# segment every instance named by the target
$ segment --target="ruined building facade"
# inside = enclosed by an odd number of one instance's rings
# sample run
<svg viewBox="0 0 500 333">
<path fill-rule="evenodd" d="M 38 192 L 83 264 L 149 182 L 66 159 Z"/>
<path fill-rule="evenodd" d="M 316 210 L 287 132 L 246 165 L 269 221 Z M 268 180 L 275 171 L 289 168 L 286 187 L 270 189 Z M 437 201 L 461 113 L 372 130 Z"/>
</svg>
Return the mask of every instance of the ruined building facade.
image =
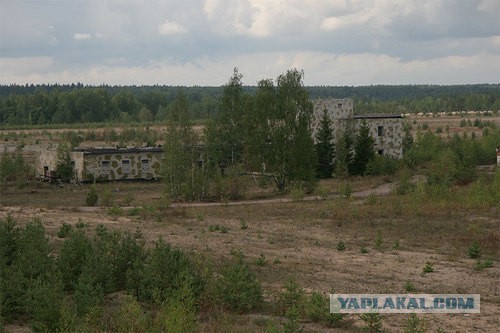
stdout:
<svg viewBox="0 0 500 333">
<path fill-rule="evenodd" d="M 342 134 L 347 130 L 354 136 L 363 121 L 366 121 L 370 128 L 370 133 L 375 141 L 374 149 L 376 153 L 397 159 L 402 158 L 403 150 L 403 117 L 399 114 L 376 114 L 354 115 L 354 104 L 352 99 L 316 99 L 312 101 L 314 108 L 311 128 L 314 139 L 320 126 L 320 122 L 325 108 L 332 124 L 335 144 L 337 143 Z"/>
</svg>

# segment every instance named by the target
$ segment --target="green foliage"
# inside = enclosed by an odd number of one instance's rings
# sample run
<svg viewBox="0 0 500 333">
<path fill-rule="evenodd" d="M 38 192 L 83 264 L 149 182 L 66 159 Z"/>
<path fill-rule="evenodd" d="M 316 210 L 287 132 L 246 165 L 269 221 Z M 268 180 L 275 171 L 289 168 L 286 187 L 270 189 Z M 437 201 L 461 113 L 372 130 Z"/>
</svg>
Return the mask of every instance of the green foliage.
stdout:
<svg viewBox="0 0 500 333">
<path fill-rule="evenodd" d="M 250 163 L 264 172 L 273 174 L 275 183 L 279 191 L 284 191 L 291 184 L 309 191 L 313 188 L 315 180 L 315 173 L 317 160 L 314 149 L 314 143 L 309 129 L 313 108 L 303 84 L 303 72 L 293 69 L 281 75 L 276 79 L 276 87 L 271 80 L 261 80 L 258 84 L 253 107 L 249 110 L 247 133 L 249 137 L 248 156 Z M 265 165 L 265 170 L 261 169 Z"/>
<path fill-rule="evenodd" d="M 179 289 L 181 286 L 188 287 L 195 296 L 199 295 L 203 288 L 203 281 L 196 266 L 192 261 L 185 253 L 178 249 L 172 249 L 170 245 L 160 239 L 155 242 L 154 248 L 149 252 L 144 269 L 144 278 L 140 286 L 140 298 L 146 300 L 153 300 L 158 303 L 164 302 L 172 295 L 174 291 Z"/>
<path fill-rule="evenodd" d="M 297 306 L 293 305 L 287 310 L 285 314 L 285 318 L 287 319 L 283 326 L 283 332 L 286 333 L 301 333 L 303 332 L 303 328 L 299 323 L 300 311 Z"/>
<path fill-rule="evenodd" d="M 361 315 L 360 314 L 360 319 L 365 323 L 364 330 L 365 330 L 370 333 L 381 333 L 385 330 L 383 330 L 382 317 L 380 314 L 376 313 L 365 313 Z"/>
<path fill-rule="evenodd" d="M 430 273 L 434 272 L 434 268 L 432 263 L 430 261 L 426 261 L 425 265 L 424 266 L 421 274 L 422 276 L 428 273 Z"/>
<path fill-rule="evenodd" d="M 484 259 L 486 260 L 482 261 L 479 259 L 475 262 L 474 270 L 480 271 L 486 268 L 490 268 L 493 267 L 493 260 L 489 259 Z"/>
<path fill-rule="evenodd" d="M 112 191 L 108 188 L 106 188 L 103 193 L 102 196 L 101 201 L 101 205 L 105 207 L 111 207 L 113 206 L 113 202 L 114 200 Z M 87 201 L 87 205 L 92 206 L 94 205 L 90 204 Z M 92 199 L 88 199 L 90 200 L 91 203 L 92 201 Z"/>
<path fill-rule="evenodd" d="M 77 229 L 70 233 L 70 237 L 65 239 L 58 258 L 57 263 L 58 268 L 62 275 L 62 279 L 65 290 L 74 290 L 76 287 L 84 265 L 86 258 L 90 255 L 92 250 L 90 241 L 86 235 L 84 230 L 80 229 Z"/>
<path fill-rule="evenodd" d="M 186 97 L 182 91 L 179 91 L 175 100 L 168 118 L 169 120 L 165 137 L 164 152 L 164 159 L 162 165 L 162 172 L 167 185 L 167 192 L 171 200 L 185 199 L 192 200 L 197 200 L 201 199 L 200 192 L 196 191 L 197 188 L 204 188 L 203 183 L 199 183 L 199 174 L 205 170 L 198 167 L 199 153 L 195 147 L 198 143 L 198 138 L 191 125 L 190 120 L 188 103 Z M 205 178 L 201 177 L 202 181 Z"/>
<path fill-rule="evenodd" d="M 283 289 L 278 296 L 278 307 L 280 315 L 285 315 L 291 309 L 297 310 L 301 316 L 304 312 L 305 302 L 305 294 L 303 289 L 294 279 L 289 278 L 283 287 Z"/>
<path fill-rule="evenodd" d="M 152 330 L 151 331 L 156 333 L 189 333 L 197 331 L 197 316 L 195 304 L 195 298 L 190 287 L 188 286 L 182 286 L 179 290 L 175 291 L 171 297 L 167 301 L 162 304 L 153 324 Z"/>
<path fill-rule="evenodd" d="M 353 157 L 353 149 L 354 141 L 351 135 L 352 129 L 346 127 L 338 140 L 337 145 L 335 168 L 335 177 L 340 178 L 346 178 L 349 174 L 349 167 L 352 163 Z"/>
<path fill-rule="evenodd" d="M 339 241 L 336 246 L 336 249 L 339 251 L 344 251 L 346 248 L 346 246 L 344 242 L 343 241 Z"/>
<path fill-rule="evenodd" d="M 351 164 L 349 169 L 351 174 L 356 175 L 364 175 L 367 169 L 368 163 L 375 158 L 374 147 L 374 140 L 370 134 L 370 128 L 367 122 L 364 119 L 358 130 L 354 145 L 354 157 Z"/>
<path fill-rule="evenodd" d="M 417 290 L 417 289 L 413 283 L 412 281 L 408 280 L 406 282 L 405 280 L 404 286 L 403 284 L 405 290 L 407 293 L 416 292 Z"/>
<path fill-rule="evenodd" d="M 334 140 L 332 122 L 329 116 L 326 107 L 323 111 L 322 116 L 320 122 L 318 131 L 316 135 L 316 142 L 315 147 L 318 160 L 316 172 L 316 176 L 321 179 L 330 178 L 332 177 L 334 166 L 335 148 L 333 140 Z"/>
<path fill-rule="evenodd" d="M 467 256 L 468 254 L 469 258 L 476 259 L 480 257 L 481 255 L 481 247 L 478 241 L 474 241 L 470 246 L 467 251 Z"/>
<path fill-rule="evenodd" d="M 257 259 L 256 262 L 256 264 L 259 266 L 265 266 L 267 264 L 267 260 L 264 254 L 262 252 Z"/>
<path fill-rule="evenodd" d="M 14 153 L 7 153 L 7 146 L 5 146 L 4 151 L 0 157 L 0 192 L 4 188 L 7 183 L 14 183 L 17 187 L 21 188 L 25 186 L 30 181 L 34 179 L 34 172 L 30 164 L 25 161 L 23 157 L 22 152 L 19 150 Z"/>
<path fill-rule="evenodd" d="M 71 148 L 68 144 L 61 143 L 57 148 L 57 163 L 55 172 L 56 172 L 57 177 L 63 181 L 69 181 L 73 176 L 73 168 L 70 157 L 70 152 Z"/>
<path fill-rule="evenodd" d="M 147 333 L 149 325 L 149 321 L 142 307 L 137 300 L 133 297 L 127 295 L 123 302 L 120 306 L 116 319 L 116 333 Z"/>
<path fill-rule="evenodd" d="M 365 175 L 394 175 L 399 168 L 399 162 L 393 158 L 389 156 L 378 155 L 374 155 L 373 159 L 367 163 L 365 171 Z"/>
<path fill-rule="evenodd" d="M 34 332 L 55 332 L 60 328 L 62 321 L 62 311 L 64 295 L 60 276 L 54 272 L 53 274 L 44 278 L 39 277 L 32 283 L 27 291 L 27 311 L 31 316 L 31 325 Z"/>
<path fill-rule="evenodd" d="M 72 230 L 72 225 L 64 222 L 57 233 L 57 237 L 60 238 L 65 238 L 67 237 L 71 234 Z"/>
<path fill-rule="evenodd" d="M 242 253 L 236 253 L 232 262 L 225 265 L 221 272 L 221 276 L 215 283 L 216 296 L 219 301 L 226 309 L 241 313 L 246 312 L 260 308 L 263 302 L 262 288 L 254 273 L 245 262 Z"/>
<path fill-rule="evenodd" d="M 350 182 L 346 181 L 347 182 L 342 183 L 340 189 L 340 193 L 341 197 L 346 198 L 350 198 L 350 195 L 351 197 L 353 191 Z"/>
<path fill-rule="evenodd" d="M 89 190 L 86 197 L 86 205 L 89 206 L 94 206 L 97 204 L 98 198 L 97 187 L 96 189 L 95 185 L 92 185 Z"/>
<path fill-rule="evenodd" d="M 383 238 L 382 233 L 378 230 L 376 235 L 375 244 L 375 248 L 379 250 L 379 251 L 383 250 L 384 241 Z"/>
<path fill-rule="evenodd" d="M 403 333 L 423 333 L 427 332 L 424 321 L 420 319 L 417 315 L 413 313 L 409 317 L 407 323 L 404 328 Z"/>
<path fill-rule="evenodd" d="M 290 197 L 292 200 L 293 201 L 300 201 L 304 199 L 305 195 L 304 190 L 301 188 L 293 188 L 290 192 Z"/>
<path fill-rule="evenodd" d="M 305 317 L 313 322 L 321 323 L 329 327 L 339 327 L 344 316 L 344 315 L 337 313 L 330 313 L 330 307 L 329 300 L 322 293 L 318 292 L 313 292 L 310 296 L 306 303 L 305 308 Z"/>
</svg>

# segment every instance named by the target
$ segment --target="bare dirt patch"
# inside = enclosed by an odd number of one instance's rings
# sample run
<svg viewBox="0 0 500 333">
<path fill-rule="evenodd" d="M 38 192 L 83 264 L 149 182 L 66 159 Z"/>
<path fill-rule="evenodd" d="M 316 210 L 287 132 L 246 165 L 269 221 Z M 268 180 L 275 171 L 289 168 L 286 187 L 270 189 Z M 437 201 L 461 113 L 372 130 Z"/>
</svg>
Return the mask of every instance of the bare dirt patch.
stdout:
<svg viewBox="0 0 500 333">
<path fill-rule="evenodd" d="M 351 199 L 333 198 L 325 200 L 290 202 L 268 202 L 257 205 L 207 205 L 170 208 L 159 213 L 144 213 L 130 216 L 126 209 L 121 215 L 110 215 L 107 207 L 84 209 L 80 207 L 87 189 L 46 188 L 32 194 L 29 190 L 14 190 L 1 197 L 0 218 L 11 215 L 22 223 L 35 217 L 41 218 L 56 250 L 61 243 L 56 234 L 62 223 L 76 224 L 82 219 L 92 231 L 100 222 L 111 228 L 134 231 L 137 227 L 141 228 L 145 237 L 150 243 L 161 237 L 171 244 L 193 252 L 218 265 L 223 257 L 229 257 L 232 250 L 239 249 L 254 268 L 263 284 L 267 298 L 271 300 L 289 278 L 293 277 L 308 291 L 351 293 L 406 293 L 405 284 L 410 282 L 418 293 L 481 293 L 481 315 L 423 315 L 431 332 L 440 327 L 448 332 L 494 332 L 499 326 L 500 304 L 498 246 L 490 249 L 488 255 L 495 259 L 495 266 L 481 271 L 473 270 L 476 261 L 465 256 L 472 224 L 475 231 L 500 240 L 498 211 L 488 209 L 473 212 L 458 208 L 416 212 L 407 199 L 390 196 L 365 199 L 360 197 Z M 102 189 L 114 189 L 116 202 L 122 202 L 125 193 L 134 193 L 136 205 L 152 204 L 162 196 L 162 185 L 158 183 L 131 183 L 127 184 L 102 184 Z M 391 332 L 400 332 L 404 326 L 407 315 L 387 315 L 383 324 Z M 357 316 L 349 316 L 353 323 L 350 327 L 328 330 L 332 332 L 357 332 L 362 324 Z M 251 316 L 237 316 L 229 320 L 251 328 L 256 319 Z M 373 179 L 364 184 L 365 192 L 384 185 L 383 179 Z M 436 272 L 421 275 L 426 260 L 433 263 Z M 342 240 L 347 246 L 346 251 L 337 251 L 336 244 Z M 256 265 L 257 257 L 265 257 L 265 265 Z M 33 194 L 46 200 L 37 203 Z M 363 187 L 361 182 L 354 187 L 361 191 Z M 58 205 L 52 197 L 59 197 L 61 201 Z M 328 331 L 313 325 L 311 329 Z M 363 247 L 369 252 L 360 253 Z"/>
</svg>

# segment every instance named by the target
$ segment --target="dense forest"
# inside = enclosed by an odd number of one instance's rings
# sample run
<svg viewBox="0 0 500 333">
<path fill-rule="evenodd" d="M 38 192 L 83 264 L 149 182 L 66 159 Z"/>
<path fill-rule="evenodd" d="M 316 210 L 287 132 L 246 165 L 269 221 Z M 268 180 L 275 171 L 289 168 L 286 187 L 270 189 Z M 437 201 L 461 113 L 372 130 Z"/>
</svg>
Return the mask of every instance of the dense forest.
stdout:
<svg viewBox="0 0 500 333">
<path fill-rule="evenodd" d="M 8 85 L 0 86 L 0 126 L 18 126 L 99 122 L 165 121 L 174 104 L 175 99 L 180 90 L 186 96 L 192 119 L 201 120 L 213 118 L 217 113 L 224 87 L 187 87 L 165 86 L 86 86 L 82 84 L 70 85 Z M 421 112 L 428 113 L 458 111 L 496 111 L 500 109 L 500 84 L 482 84 L 480 85 L 463 85 L 447 86 L 425 85 L 338 87 L 322 86 L 305 87 L 311 98 L 354 98 L 355 113 L 406 113 Z M 244 86 L 245 93 L 254 94 L 258 90 L 256 86 Z"/>
</svg>

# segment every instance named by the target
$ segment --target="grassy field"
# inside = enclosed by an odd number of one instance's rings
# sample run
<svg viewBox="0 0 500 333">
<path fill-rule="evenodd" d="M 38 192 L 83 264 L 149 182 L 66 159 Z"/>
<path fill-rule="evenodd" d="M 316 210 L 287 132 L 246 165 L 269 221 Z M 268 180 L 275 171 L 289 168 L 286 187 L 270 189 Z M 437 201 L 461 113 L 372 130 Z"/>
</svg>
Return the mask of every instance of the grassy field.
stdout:
<svg viewBox="0 0 500 333">
<path fill-rule="evenodd" d="M 101 222 L 111 228 L 133 231 L 140 227 L 149 243 L 161 237 L 174 246 L 188 250 L 215 265 L 236 250 L 241 250 L 263 284 L 266 299 L 272 302 L 289 278 L 294 278 L 307 293 L 317 291 L 326 294 L 333 290 L 339 293 L 481 293 L 481 315 L 443 315 L 431 314 L 421 316 L 432 333 L 439 327 L 448 332 L 492 332 L 497 328 L 500 311 L 500 291 L 498 287 L 500 272 L 498 265 L 500 239 L 498 201 L 495 206 L 472 198 L 480 196 L 476 185 L 457 188 L 443 196 L 430 198 L 417 191 L 411 194 L 356 197 L 344 198 L 336 196 L 323 200 L 252 204 L 236 206 L 227 205 L 168 208 L 162 197 L 163 185 L 159 183 L 111 183 L 98 185 L 98 194 L 111 193 L 113 204 L 124 206 L 120 209 L 105 207 L 82 207 L 89 186 L 45 186 L 20 190 L 13 188 L 3 192 L 0 199 L 0 218 L 11 215 L 19 221 L 27 221 L 36 215 L 42 219 L 56 252 L 61 242 L 55 235 L 63 223 L 75 224 L 82 220 L 89 224 L 90 231 Z M 264 332 L 269 323 L 280 322 L 270 307 L 252 315 L 238 315 L 221 312 L 202 322 L 202 331 Z M 357 315 L 346 316 L 342 328 L 328 328 L 304 321 L 305 332 L 359 332 L 364 324 Z M 475 239 L 480 242 L 484 258 L 494 259 L 494 267 L 476 270 L 476 259 L 467 258 L 467 249 Z M 371 190 L 391 179 L 374 177 L 354 179 L 352 185 L 353 191 Z M 401 332 L 407 320 L 407 315 L 386 315 L 383 321 L 385 328 L 392 332 Z M 330 180 L 319 185 L 333 195 L 344 185 L 344 181 Z M 421 274 L 427 261 L 432 262 L 435 272 L 427 274 Z M 343 242 L 347 248 L 341 252 L 337 249 L 338 242 Z"/>
<path fill-rule="evenodd" d="M 149 246 L 160 237 L 172 245 L 192 252 L 199 260 L 216 267 L 236 251 L 241 251 L 263 285 L 266 306 L 259 312 L 241 315 L 223 311 L 200 314 L 200 332 L 271 332 L 270 327 L 279 327 L 286 320 L 272 307 L 284 286 L 291 277 L 309 294 L 316 291 L 326 295 L 332 291 L 339 293 L 477 293 L 481 295 L 481 313 L 466 315 L 430 314 L 418 316 L 425 322 L 428 332 L 478 332 L 495 332 L 500 324 L 500 189 L 493 186 L 500 176 L 490 170 L 480 173 L 478 181 L 446 191 L 424 191 L 423 175 L 412 175 L 417 184 L 412 192 L 396 194 L 397 183 L 401 178 L 397 175 L 321 181 L 313 200 L 290 194 L 278 194 L 272 185 L 261 189 L 252 178 L 247 178 L 244 200 L 261 200 L 236 205 L 223 203 L 190 204 L 183 203 L 174 207 L 165 198 L 165 185 L 159 182 L 117 182 L 96 184 L 100 203 L 95 207 L 85 207 L 85 201 L 90 184 L 60 186 L 38 183 L 20 189 L 14 185 L 3 187 L 0 192 L 0 219 L 11 215 L 22 224 L 38 216 L 45 226 L 55 253 L 61 248 L 62 240 L 56 235 L 63 223 L 74 225 L 84 220 L 91 231 L 101 223 L 112 229 L 135 231 L 140 227 Z M 477 127 L 460 127 L 461 118 L 421 118 L 410 119 L 414 129 L 426 127 L 434 131 L 442 127 L 442 133 L 457 131 L 481 132 Z M 362 332 L 365 324 L 357 315 L 347 315 L 338 328 L 330 328 L 304 320 L 299 321 L 305 332 Z M 384 328 L 390 332 L 403 332 L 408 315 L 386 315 L 383 319 Z M 475 240 L 481 245 L 482 261 L 492 260 L 494 267 L 484 268 L 468 256 L 468 249 Z M 47 141 L 46 132 L 17 133 L 17 142 L 34 143 Z M 9 325 L 6 331 L 29 332 L 27 325 Z M 111 306 L 121 295 L 110 295 L 106 300 Z M 434 272 L 423 274 L 427 261 L 432 264 Z M 481 117 L 500 123 L 500 117 Z M 346 249 L 340 250 L 339 243 L 343 243 Z M 0 131 L 0 135 L 12 135 L 4 131 Z"/>
</svg>

